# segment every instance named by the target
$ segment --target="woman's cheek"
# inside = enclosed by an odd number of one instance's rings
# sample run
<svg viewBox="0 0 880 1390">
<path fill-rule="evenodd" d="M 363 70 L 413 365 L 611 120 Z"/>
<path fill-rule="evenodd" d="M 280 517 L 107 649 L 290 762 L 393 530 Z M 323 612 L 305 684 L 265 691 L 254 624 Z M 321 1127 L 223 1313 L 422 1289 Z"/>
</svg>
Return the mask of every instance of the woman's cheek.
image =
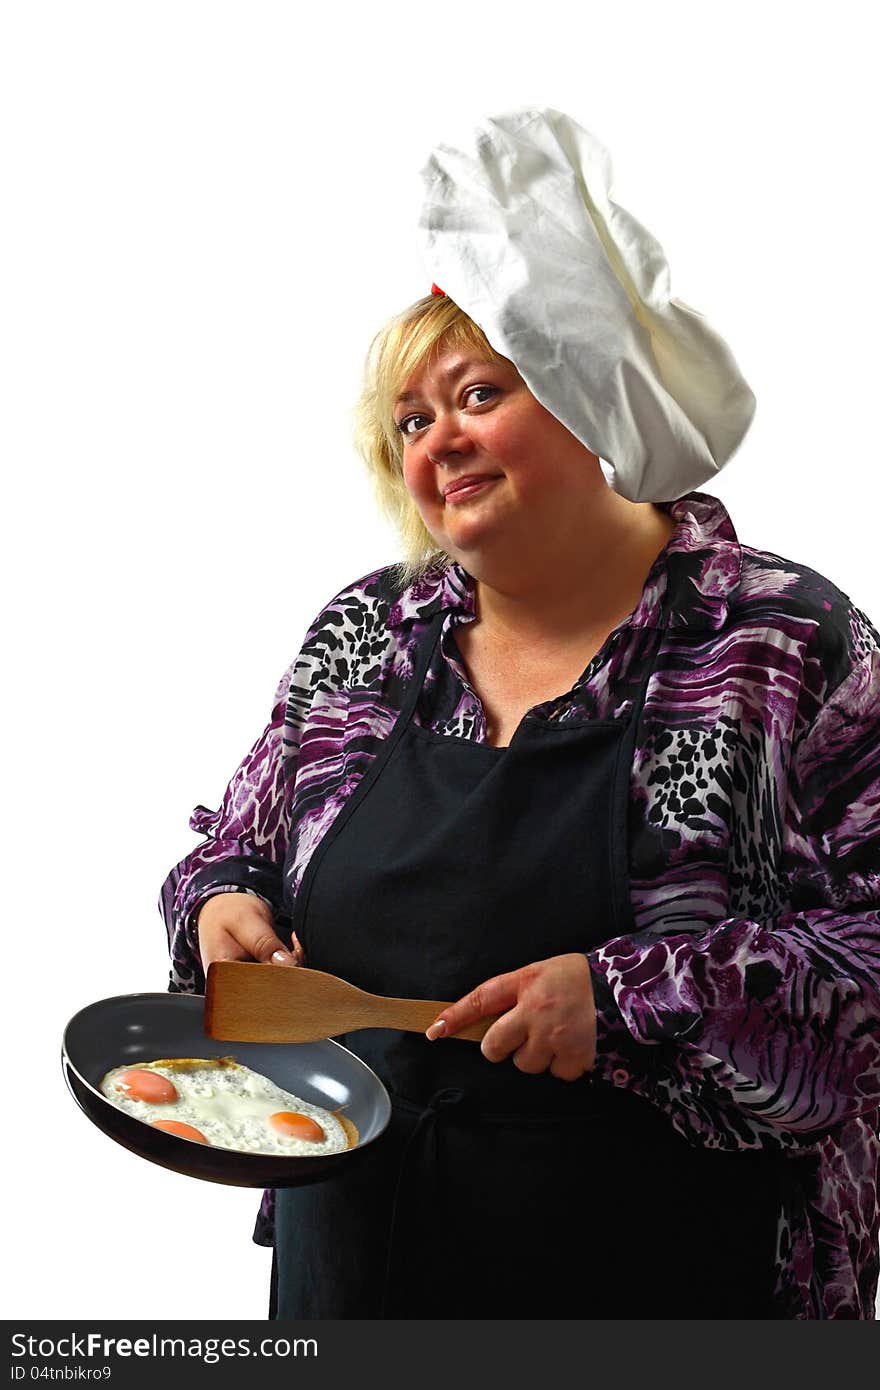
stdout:
<svg viewBox="0 0 880 1390">
<path fill-rule="evenodd" d="M 428 529 L 433 531 L 439 519 L 441 500 L 437 492 L 433 465 L 417 459 L 410 460 L 405 457 L 403 467 L 403 475 L 405 486 Z"/>
<path fill-rule="evenodd" d="M 405 486 L 413 499 L 419 506 L 425 492 L 426 472 L 424 464 L 409 450 L 404 454 L 403 465 L 403 475 Z"/>
</svg>

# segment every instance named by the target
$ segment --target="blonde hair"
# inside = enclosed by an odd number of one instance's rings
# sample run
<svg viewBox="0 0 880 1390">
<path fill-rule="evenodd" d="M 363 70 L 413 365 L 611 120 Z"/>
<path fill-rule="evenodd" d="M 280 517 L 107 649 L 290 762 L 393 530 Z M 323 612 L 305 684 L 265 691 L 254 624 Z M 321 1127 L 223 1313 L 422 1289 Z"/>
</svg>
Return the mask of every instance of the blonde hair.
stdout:
<svg viewBox="0 0 880 1390">
<path fill-rule="evenodd" d="M 439 546 L 426 528 L 403 480 L 403 438 L 394 421 L 393 408 L 406 380 L 427 361 L 433 351 L 450 347 L 474 350 L 487 361 L 509 362 L 492 348 L 480 327 L 448 297 L 432 294 L 421 299 L 388 322 L 374 338 L 367 357 L 361 394 L 355 407 L 355 445 L 369 471 L 380 506 L 395 526 L 401 539 L 404 558 L 397 567 L 402 583 L 411 583 L 432 567 L 448 564 L 450 558 Z"/>
</svg>

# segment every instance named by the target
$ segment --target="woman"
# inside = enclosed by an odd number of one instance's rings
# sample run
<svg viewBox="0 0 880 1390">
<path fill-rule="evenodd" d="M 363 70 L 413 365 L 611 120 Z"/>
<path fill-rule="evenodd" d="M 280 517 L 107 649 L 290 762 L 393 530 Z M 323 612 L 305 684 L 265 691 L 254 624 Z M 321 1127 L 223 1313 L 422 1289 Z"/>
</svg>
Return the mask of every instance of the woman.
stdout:
<svg viewBox="0 0 880 1390">
<path fill-rule="evenodd" d="M 175 970 L 172 988 L 198 988 L 211 959 L 249 958 L 328 969 L 373 992 L 457 1000 L 423 1037 L 372 1030 L 344 1040 L 385 1079 L 395 1102 L 390 1128 L 345 1180 L 281 1192 L 265 1206 L 256 1238 L 275 1241 L 276 1317 L 872 1317 L 877 1278 L 878 844 L 880 636 L 831 582 L 800 565 L 740 545 L 721 502 L 691 489 L 670 502 L 633 500 L 620 450 L 611 488 L 600 457 L 526 385 L 527 345 L 515 365 L 455 302 L 438 291 L 415 304 L 377 340 L 361 405 L 361 443 L 403 534 L 408 561 L 345 588 L 320 614 L 280 687 L 271 722 L 234 777 L 218 813 L 199 810 L 192 824 L 211 837 L 170 874 L 163 893 Z M 498 1015 L 479 1048 L 454 1036 L 470 1020 Z M 656 411 L 647 410 L 656 458 L 664 453 Z"/>
</svg>

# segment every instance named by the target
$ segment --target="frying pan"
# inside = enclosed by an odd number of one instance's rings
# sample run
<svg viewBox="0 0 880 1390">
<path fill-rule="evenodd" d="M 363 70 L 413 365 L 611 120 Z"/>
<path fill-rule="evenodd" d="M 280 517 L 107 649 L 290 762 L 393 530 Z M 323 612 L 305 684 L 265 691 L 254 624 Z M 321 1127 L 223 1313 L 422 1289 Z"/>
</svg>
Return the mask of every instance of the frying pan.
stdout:
<svg viewBox="0 0 880 1390">
<path fill-rule="evenodd" d="M 113 997 L 92 1003 L 76 1014 L 65 1028 L 62 1045 L 62 1066 L 67 1085 L 80 1108 L 99 1129 L 129 1150 L 157 1164 L 192 1177 L 240 1187 L 289 1187 L 325 1180 L 356 1163 L 363 1152 L 386 1128 L 391 1114 L 390 1098 L 382 1082 L 358 1057 L 332 1040 L 293 1044 L 231 1043 L 206 1038 L 203 1025 L 204 997 L 196 995 L 145 993 Z M 117 1108 L 99 1092 L 100 1082 L 110 1069 L 124 1064 L 168 1058 L 232 1056 L 307 1102 L 341 1112 L 357 1126 L 358 1146 L 341 1153 L 308 1157 L 242 1153 L 197 1143 L 157 1129 Z"/>
</svg>

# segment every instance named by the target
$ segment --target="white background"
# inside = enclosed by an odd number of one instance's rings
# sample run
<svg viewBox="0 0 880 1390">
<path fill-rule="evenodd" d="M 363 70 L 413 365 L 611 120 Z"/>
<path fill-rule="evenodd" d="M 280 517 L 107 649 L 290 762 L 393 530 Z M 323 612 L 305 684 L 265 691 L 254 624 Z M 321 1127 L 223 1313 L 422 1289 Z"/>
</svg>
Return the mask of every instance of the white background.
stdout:
<svg viewBox="0 0 880 1390">
<path fill-rule="evenodd" d="M 265 1317 L 269 1253 L 249 1243 L 258 1194 L 189 1180 L 139 1160 L 108 1140 L 79 1113 L 62 1084 L 58 1049 L 65 1020 L 98 997 L 165 988 L 167 964 L 155 897 L 165 873 L 196 842 L 186 823 L 196 802 L 212 805 L 267 716 L 276 684 L 317 609 L 344 583 L 397 556 L 350 444 L 350 413 L 367 344 L 382 321 L 429 289 L 414 250 L 418 172 L 430 148 L 479 116 L 534 102 L 564 109 L 611 148 L 617 198 L 658 236 L 671 264 L 673 293 L 705 313 L 731 345 L 759 401 L 754 427 L 737 457 L 710 487 L 729 507 L 741 539 L 820 569 L 880 623 L 876 401 L 876 82 L 868 6 L 752 3 L 464 3 L 338 6 L 188 0 L 60 4 L 6 3 L 0 29 L 4 579 L 8 710 L 4 718 L 6 1164 L 4 1235 L 14 1274 L 3 1308 L 6 1318 Z"/>
</svg>

